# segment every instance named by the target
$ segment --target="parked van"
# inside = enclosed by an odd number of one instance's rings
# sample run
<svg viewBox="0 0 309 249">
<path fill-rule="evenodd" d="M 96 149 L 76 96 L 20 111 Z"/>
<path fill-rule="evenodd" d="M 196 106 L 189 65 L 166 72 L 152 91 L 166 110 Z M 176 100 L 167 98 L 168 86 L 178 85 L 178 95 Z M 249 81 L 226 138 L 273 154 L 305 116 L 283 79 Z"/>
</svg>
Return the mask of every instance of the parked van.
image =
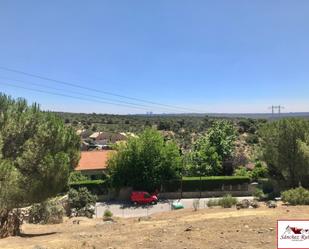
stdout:
<svg viewBox="0 0 309 249">
<path fill-rule="evenodd" d="M 143 191 L 133 191 L 131 194 L 130 198 L 133 204 L 134 203 L 135 205 L 140 204 L 156 204 L 158 200 L 158 197 L 155 195 L 154 194 L 152 195 L 147 192 Z"/>
</svg>

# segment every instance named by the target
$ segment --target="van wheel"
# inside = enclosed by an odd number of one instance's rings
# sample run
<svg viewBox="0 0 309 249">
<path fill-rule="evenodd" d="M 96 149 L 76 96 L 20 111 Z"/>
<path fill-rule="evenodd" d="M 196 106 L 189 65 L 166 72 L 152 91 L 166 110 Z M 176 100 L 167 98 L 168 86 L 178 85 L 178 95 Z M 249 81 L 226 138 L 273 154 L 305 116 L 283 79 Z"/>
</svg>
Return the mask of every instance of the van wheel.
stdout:
<svg viewBox="0 0 309 249">
<path fill-rule="evenodd" d="M 151 202 L 152 205 L 156 205 L 158 203 L 154 201 Z"/>
<path fill-rule="evenodd" d="M 138 204 L 135 200 L 133 203 L 134 205 L 138 205 Z"/>
</svg>

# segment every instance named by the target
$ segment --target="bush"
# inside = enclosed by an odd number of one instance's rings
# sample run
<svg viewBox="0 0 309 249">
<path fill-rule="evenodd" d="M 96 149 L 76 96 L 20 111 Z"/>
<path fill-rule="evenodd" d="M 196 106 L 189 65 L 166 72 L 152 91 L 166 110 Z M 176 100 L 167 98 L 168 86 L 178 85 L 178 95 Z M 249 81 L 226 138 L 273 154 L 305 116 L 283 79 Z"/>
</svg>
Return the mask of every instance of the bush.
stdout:
<svg viewBox="0 0 309 249">
<path fill-rule="evenodd" d="M 246 143 L 251 144 L 255 144 L 259 143 L 259 140 L 258 135 L 254 134 L 249 134 L 245 139 Z"/>
<path fill-rule="evenodd" d="M 60 204 L 55 200 L 49 200 L 47 201 L 39 204 L 35 204 L 30 208 L 29 213 L 29 223 L 38 224 L 36 223 L 47 224 L 58 224 L 63 222 L 63 217 L 65 212 L 64 209 L 61 204 Z"/>
<path fill-rule="evenodd" d="M 247 184 L 250 182 L 250 178 L 245 176 L 215 176 L 211 177 L 202 177 L 200 180 L 200 177 L 183 177 L 182 187 L 184 192 L 186 191 L 190 192 L 191 191 L 195 191 L 199 190 L 206 191 L 215 191 L 219 190 L 220 191 L 224 185 L 228 185 L 237 186 L 238 184 L 242 185 L 243 184 Z"/>
<path fill-rule="evenodd" d="M 70 182 L 69 186 L 74 189 L 77 190 L 81 188 L 87 188 L 92 194 L 97 195 L 103 195 L 107 193 L 108 191 L 108 186 L 106 181 L 102 180 L 81 180 L 83 181 Z"/>
<path fill-rule="evenodd" d="M 297 187 L 299 188 L 292 189 L 282 192 L 281 197 L 282 197 L 282 201 L 288 203 L 292 205 L 309 205 L 309 191 L 302 187 Z"/>
<path fill-rule="evenodd" d="M 265 199 L 266 197 L 266 196 L 263 191 L 264 190 L 262 190 L 258 188 L 256 188 L 253 194 L 253 195 L 255 198 L 256 199 L 260 201 Z"/>
<path fill-rule="evenodd" d="M 113 214 L 109 209 L 107 209 L 104 211 L 103 218 L 105 220 L 110 220 L 112 218 Z"/>
<path fill-rule="evenodd" d="M 218 200 L 214 199 L 210 199 L 207 203 L 207 205 L 208 207 L 219 206 Z"/>
<path fill-rule="evenodd" d="M 255 181 L 256 181 L 260 178 L 266 177 L 268 173 L 268 169 L 266 165 L 259 161 L 258 160 L 255 164 L 255 166 L 251 173 L 251 179 Z"/>
<path fill-rule="evenodd" d="M 89 178 L 81 173 L 82 172 L 77 171 L 73 171 L 72 173 L 71 171 L 69 178 L 69 182 L 70 184 L 75 183 L 76 183 L 89 180 Z"/>
<path fill-rule="evenodd" d="M 251 178 L 251 172 L 247 170 L 248 169 L 243 166 L 238 167 L 236 170 L 235 168 L 234 175 L 235 176 L 240 176 L 247 177 Z"/>
<path fill-rule="evenodd" d="M 70 189 L 69 194 L 69 204 L 71 211 L 72 209 L 73 216 L 85 216 L 91 219 L 94 214 L 94 206 L 96 202 L 97 198 L 97 197 L 89 192 L 87 188 L 83 187 L 82 187 L 77 190 L 75 189 Z"/>
<path fill-rule="evenodd" d="M 237 200 L 236 198 L 231 196 L 232 195 L 227 195 L 219 199 L 218 203 L 221 207 L 226 208 L 230 208 L 235 205 L 237 204 Z"/>
<path fill-rule="evenodd" d="M 199 209 L 200 204 L 200 200 L 199 199 L 195 199 L 193 202 L 193 206 L 195 212 L 196 211 Z"/>
</svg>

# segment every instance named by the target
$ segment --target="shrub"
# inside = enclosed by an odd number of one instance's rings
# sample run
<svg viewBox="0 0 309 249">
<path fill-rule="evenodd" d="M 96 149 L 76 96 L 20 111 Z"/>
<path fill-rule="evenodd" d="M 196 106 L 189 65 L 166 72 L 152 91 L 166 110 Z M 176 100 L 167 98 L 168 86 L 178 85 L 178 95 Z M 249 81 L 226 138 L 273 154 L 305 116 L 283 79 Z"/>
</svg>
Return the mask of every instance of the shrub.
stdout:
<svg viewBox="0 0 309 249">
<path fill-rule="evenodd" d="M 195 199 L 193 202 L 193 206 L 195 212 L 196 211 L 199 209 L 200 204 L 200 200 L 199 199 Z"/>
<path fill-rule="evenodd" d="M 268 169 L 266 165 L 259 161 L 258 160 L 255 164 L 255 166 L 251 173 L 251 179 L 255 181 L 256 181 L 260 178 L 266 177 L 268 173 Z"/>
<path fill-rule="evenodd" d="M 77 190 L 75 189 L 70 189 L 69 194 L 69 206 L 73 213 L 73 216 L 85 216 L 91 219 L 94 214 L 94 206 L 96 202 L 97 198 L 95 195 L 91 194 L 87 188 L 83 187 L 82 187 Z"/>
<path fill-rule="evenodd" d="M 258 135 L 254 134 L 249 134 L 245 139 L 246 143 L 251 144 L 255 144 L 259 143 L 259 140 Z"/>
<path fill-rule="evenodd" d="M 221 190 L 223 185 L 230 185 L 237 186 L 238 184 L 242 185 L 250 182 L 250 178 L 245 176 L 213 176 L 211 177 L 199 177 L 183 177 L 182 187 L 184 192 L 187 191 L 194 191 L 198 190 L 207 191 L 212 191 Z"/>
<path fill-rule="evenodd" d="M 104 211 L 103 218 L 105 220 L 110 220 L 112 218 L 113 214 L 109 209 L 107 209 Z"/>
<path fill-rule="evenodd" d="M 77 190 L 81 188 L 87 188 L 92 194 L 97 195 L 102 195 L 107 193 L 108 189 L 107 182 L 103 180 L 89 180 L 90 179 L 86 180 L 78 181 L 74 182 L 70 182 L 70 188 Z"/>
<path fill-rule="evenodd" d="M 72 173 L 71 171 L 69 178 L 69 182 L 70 184 L 79 182 L 84 181 L 90 180 L 89 179 L 89 178 L 81 173 L 82 172 L 77 171 L 73 171 Z"/>
<path fill-rule="evenodd" d="M 263 191 L 264 190 L 262 190 L 258 188 L 256 188 L 253 194 L 253 197 L 254 195 L 255 199 L 260 200 L 260 201 L 265 199 L 266 197 L 266 196 Z"/>
<path fill-rule="evenodd" d="M 218 200 L 214 199 L 210 199 L 207 203 L 207 205 L 208 207 L 219 206 Z"/>
<path fill-rule="evenodd" d="M 236 170 L 235 168 L 234 175 L 235 176 L 240 176 L 247 177 L 251 178 L 251 174 L 250 171 L 249 171 L 243 166 L 238 167 Z"/>
<path fill-rule="evenodd" d="M 282 195 L 282 201 L 288 203 L 292 205 L 309 205 L 309 191 L 302 187 L 297 187 L 299 188 L 292 189 L 282 192 L 281 197 Z"/>
<path fill-rule="evenodd" d="M 218 204 L 222 207 L 226 208 L 230 208 L 235 205 L 236 205 L 237 201 L 237 199 L 236 198 L 231 196 L 232 195 L 227 195 L 219 199 Z"/>
<path fill-rule="evenodd" d="M 253 170 L 251 171 L 242 166 L 238 167 L 234 172 L 234 176 L 238 176 L 249 177 L 252 181 L 256 181 L 261 178 L 265 178 L 267 176 L 268 170 L 267 166 L 262 163 L 263 162 L 258 161 L 256 163 L 255 161 L 255 166 Z"/>
<path fill-rule="evenodd" d="M 29 223 L 38 224 L 36 223 L 47 224 L 58 224 L 63 222 L 63 217 L 65 212 L 64 209 L 61 204 L 60 204 L 55 200 L 49 200 L 47 201 L 39 204 L 35 204 L 30 208 L 29 213 Z"/>
</svg>

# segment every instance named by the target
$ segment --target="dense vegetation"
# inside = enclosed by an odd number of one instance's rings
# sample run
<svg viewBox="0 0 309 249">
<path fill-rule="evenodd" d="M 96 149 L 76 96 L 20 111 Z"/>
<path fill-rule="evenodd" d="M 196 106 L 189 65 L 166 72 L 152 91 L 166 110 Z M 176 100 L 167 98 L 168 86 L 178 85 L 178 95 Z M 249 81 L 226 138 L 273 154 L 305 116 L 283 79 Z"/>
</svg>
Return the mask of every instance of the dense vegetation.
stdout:
<svg viewBox="0 0 309 249">
<path fill-rule="evenodd" d="M 188 154 L 188 170 L 190 175 L 201 175 L 206 176 L 221 175 L 227 172 L 227 170 L 224 171 L 223 166 L 223 162 L 232 157 L 235 150 L 236 131 L 232 123 L 227 121 L 222 120 L 220 121 L 215 121 L 212 126 L 212 127 L 208 129 L 207 134 L 203 135 L 194 143 L 192 151 Z"/>
<path fill-rule="evenodd" d="M 172 140 L 179 146 L 183 160 L 183 167 L 180 173 L 184 176 L 200 176 L 227 175 L 246 176 L 255 181 L 262 177 L 270 177 L 275 181 L 288 184 L 284 187 L 297 186 L 301 181 L 302 185 L 309 179 L 303 176 L 309 175 L 308 168 L 308 119 L 293 118 L 274 120 L 270 121 L 246 118 L 233 118 L 213 117 L 198 115 L 127 115 L 81 114 L 59 113 L 65 122 L 76 129 L 83 129 L 90 134 L 94 131 L 131 132 L 138 134 L 150 127 L 160 132 L 165 141 Z M 249 164 L 253 165 L 249 169 L 245 166 Z"/>
<path fill-rule="evenodd" d="M 116 187 L 120 187 L 124 186 L 131 187 L 138 189 L 154 190 L 156 188 L 165 180 L 178 178 L 180 174 L 183 165 L 179 150 L 179 149 L 175 143 L 171 141 L 165 141 L 159 132 L 149 128 L 148 128 L 138 137 L 131 137 L 126 143 L 118 144 L 117 153 L 115 153 L 109 162 L 109 170 L 111 177 L 112 185 Z"/>
<path fill-rule="evenodd" d="M 74 130 L 64 125 L 61 119 L 52 113 L 41 112 L 38 105 L 28 106 L 26 101 L 22 99 L 14 100 L 9 97 L 4 95 L 0 95 L 0 218 L 0 237 L 18 234 L 20 222 L 18 214 L 15 215 L 15 208 L 23 207 L 34 203 L 41 202 L 51 197 L 64 190 L 67 184 L 70 170 L 75 167 L 79 159 L 80 138 L 76 135 Z M 12 216 L 17 218 L 12 220 Z"/>
<path fill-rule="evenodd" d="M 229 120 L 233 123 L 240 134 L 246 133 L 250 134 L 247 142 L 256 143 L 256 132 L 261 125 L 267 121 L 263 119 L 229 118 L 224 118 L 210 117 L 206 115 L 137 115 L 116 115 L 102 114 L 62 113 L 58 113 L 62 118 L 66 124 L 72 126 L 76 129 L 85 129 L 85 136 L 89 135 L 95 131 L 126 132 L 141 133 L 148 127 L 156 129 L 160 131 L 165 135 L 166 139 L 172 139 L 184 150 L 190 149 L 194 141 L 198 139 L 200 135 L 205 133 L 213 124 L 217 120 Z"/>
<path fill-rule="evenodd" d="M 301 187 L 299 187 L 297 188 L 288 190 L 283 192 L 282 195 L 282 200 L 287 203 L 293 205 L 309 205 L 309 191 Z"/>
<path fill-rule="evenodd" d="M 305 183 L 306 179 L 304 176 L 309 176 L 309 121 L 302 119 L 283 119 L 281 120 L 264 125 L 260 132 L 262 140 L 261 146 L 262 156 L 268 167 L 270 176 L 275 179 L 284 183 L 289 187 L 297 187 L 300 183 Z"/>
</svg>

